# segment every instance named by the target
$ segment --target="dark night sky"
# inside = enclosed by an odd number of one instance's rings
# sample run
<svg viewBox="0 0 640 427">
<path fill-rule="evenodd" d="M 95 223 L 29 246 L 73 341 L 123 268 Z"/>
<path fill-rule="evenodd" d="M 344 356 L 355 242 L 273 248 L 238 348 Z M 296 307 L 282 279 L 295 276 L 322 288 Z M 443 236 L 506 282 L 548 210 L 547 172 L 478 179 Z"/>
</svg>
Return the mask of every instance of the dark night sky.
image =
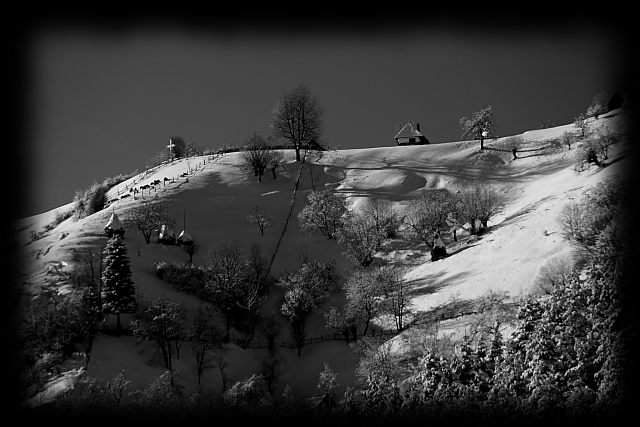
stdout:
<svg viewBox="0 0 640 427">
<path fill-rule="evenodd" d="M 225 143 L 240 143 L 254 131 L 268 136 L 271 108 L 282 92 L 304 83 L 325 109 L 323 141 L 344 148 L 393 146 L 394 126 L 401 119 L 419 121 L 423 132 L 433 142 L 460 140 L 459 118 L 492 104 L 500 136 L 536 128 L 546 118 L 563 125 L 585 110 L 596 92 L 619 90 L 616 78 L 619 51 L 614 40 L 599 30 L 518 33 L 459 32 L 447 27 L 428 31 L 347 33 L 331 32 L 262 33 L 258 32 L 197 33 L 170 27 L 162 30 L 145 28 L 114 32 L 52 30 L 33 37 L 28 47 L 27 144 L 31 158 L 24 174 L 33 174 L 28 202 L 17 217 L 39 213 L 72 201 L 75 191 L 105 177 L 143 169 L 149 158 L 165 146 L 172 134 L 213 149 Z"/>
</svg>

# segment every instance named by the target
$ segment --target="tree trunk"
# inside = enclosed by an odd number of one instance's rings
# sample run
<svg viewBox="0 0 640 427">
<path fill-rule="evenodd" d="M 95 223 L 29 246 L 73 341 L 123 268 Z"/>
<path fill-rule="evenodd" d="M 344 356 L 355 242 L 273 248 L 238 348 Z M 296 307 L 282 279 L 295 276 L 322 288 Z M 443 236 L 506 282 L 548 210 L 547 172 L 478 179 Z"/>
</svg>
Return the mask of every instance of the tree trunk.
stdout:
<svg viewBox="0 0 640 427">
<path fill-rule="evenodd" d="M 169 369 L 170 363 L 169 364 L 169 359 L 167 353 L 166 347 L 165 347 L 164 343 L 160 346 L 163 357 L 164 363 L 166 368 Z"/>
<path fill-rule="evenodd" d="M 481 137 L 480 141 L 481 143 L 480 147 L 482 151 L 484 148 L 483 144 L 484 138 L 485 137 Z"/>
<path fill-rule="evenodd" d="M 370 320 L 371 319 L 367 319 L 365 325 L 363 332 L 363 336 L 366 336 L 367 331 L 368 331 Z"/>
</svg>

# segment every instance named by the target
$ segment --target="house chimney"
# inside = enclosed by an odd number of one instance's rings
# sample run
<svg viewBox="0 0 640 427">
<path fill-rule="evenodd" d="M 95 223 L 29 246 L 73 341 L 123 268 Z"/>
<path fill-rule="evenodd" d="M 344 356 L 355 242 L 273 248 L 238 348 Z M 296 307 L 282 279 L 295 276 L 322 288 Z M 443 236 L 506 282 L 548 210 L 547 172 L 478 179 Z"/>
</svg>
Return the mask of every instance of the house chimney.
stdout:
<svg viewBox="0 0 640 427">
<path fill-rule="evenodd" d="M 420 131 L 420 125 L 418 121 L 416 124 L 416 129 L 419 133 Z"/>
</svg>

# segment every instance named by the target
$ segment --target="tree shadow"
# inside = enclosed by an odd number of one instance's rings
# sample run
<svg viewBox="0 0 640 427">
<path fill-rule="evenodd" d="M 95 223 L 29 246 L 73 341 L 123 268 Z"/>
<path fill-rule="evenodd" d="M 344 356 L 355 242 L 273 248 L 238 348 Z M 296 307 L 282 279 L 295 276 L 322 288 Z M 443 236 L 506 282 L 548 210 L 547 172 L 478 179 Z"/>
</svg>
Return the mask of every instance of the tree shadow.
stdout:
<svg viewBox="0 0 640 427">
<path fill-rule="evenodd" d="M 468 245 L 461 246 L 457 248 L 451 252 L 447 252 L 449 257 L 457 254 L 472 247 L 476 246 L 480 243 L 478 242 L 479 243 L 466 244 Z"/>
<path fill-rule="evenodd" d="M 431 295 L 447 287 L 455 285 L 475 274 L 467 271 L 460 272 L 446 278 L 448 271 L 442 271 L 436 273 L 424 276 L 418 279 L 411 280 L 406 283 L 409 288 L 408 294 L 410 297 L 417 296 Z"/>
<path fill-rule="evenodd" d="M 542 152 L 544 153 L 532 154 L 524 156 L 517 155 L 517 159 L 533 157 L 537 157 L 546 155 L 548 153 Z M 522 151 L 518 150 L 518 153 L 523 152 L 525 151 Z"/>
<path fill-rule="evenodd" d="M 499 223 L 492 226 L 491 229 L 495 230 L 512 223 L 518 219 L 523 217 L 529 214 L 538 208 L 542 204 L 557 197 L 553 195 L 549 195 L 533 203 L 528 204 L 517 211 L 507 216 Z"/>
</svg>

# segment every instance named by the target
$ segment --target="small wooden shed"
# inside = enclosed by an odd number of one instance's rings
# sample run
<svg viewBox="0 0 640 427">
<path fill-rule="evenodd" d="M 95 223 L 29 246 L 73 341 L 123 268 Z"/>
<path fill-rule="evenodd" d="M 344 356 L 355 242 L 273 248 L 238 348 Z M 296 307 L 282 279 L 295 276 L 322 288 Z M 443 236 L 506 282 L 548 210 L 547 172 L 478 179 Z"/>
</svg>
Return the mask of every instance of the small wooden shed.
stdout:
<svg viewBox="0 0 640 427">
<path fill-rule="evenodd" d="M 430 144 L 429 140 L 421 133 L 419 123 L 414 124 L 409 120 L 396 135 L 394 138 L 398 146 L 399 145 L 415 145 Z"/>
</svg>

